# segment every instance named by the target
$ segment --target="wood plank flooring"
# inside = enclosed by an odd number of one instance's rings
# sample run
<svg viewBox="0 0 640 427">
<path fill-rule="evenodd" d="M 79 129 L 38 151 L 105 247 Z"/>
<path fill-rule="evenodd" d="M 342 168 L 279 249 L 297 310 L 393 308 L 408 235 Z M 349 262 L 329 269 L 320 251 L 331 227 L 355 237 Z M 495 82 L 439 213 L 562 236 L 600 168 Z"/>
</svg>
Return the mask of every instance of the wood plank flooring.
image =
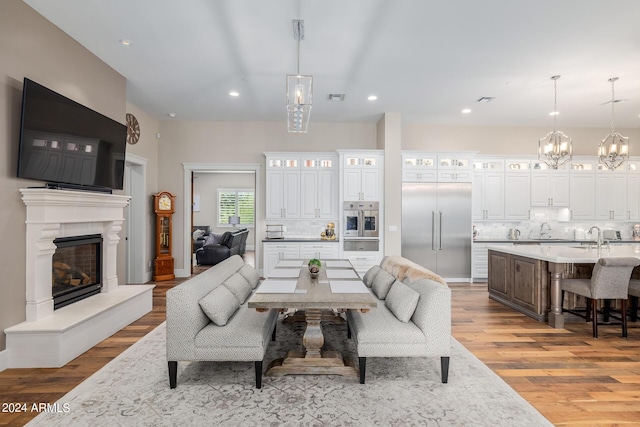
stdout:
<svg viewBox="0 0 640 427">
<path fill-rule="evenodd" d="M 581 323 L 566 324 L 566 329 L 556 330 L 516 312 L 489 299 L 485 284 L 452 284 L 453 334 L 457 339 L 554 424 L 560 426 L 587 426 L 640 425 L 640 322 L 630 322 L 628 339 L 620 338 L 620 326 L 599 326 L 600 339 L 591 338 L 591 324 Z M 53 403 L 165 320 L 165 292 L 185 279 L 171 281 L 155 283 L 153 311 L 94 347 L 62 368 L 52 369 L 10 369 L 0 372 L 0 403 L 26 403 L 29 409 L 32 403 Z M 22 426 L 38 413 L 28 411 L 24 413 L 0 413 L 0 425 Z M 455 359 L 450 368 L 455 371 Z"/>
</svg>

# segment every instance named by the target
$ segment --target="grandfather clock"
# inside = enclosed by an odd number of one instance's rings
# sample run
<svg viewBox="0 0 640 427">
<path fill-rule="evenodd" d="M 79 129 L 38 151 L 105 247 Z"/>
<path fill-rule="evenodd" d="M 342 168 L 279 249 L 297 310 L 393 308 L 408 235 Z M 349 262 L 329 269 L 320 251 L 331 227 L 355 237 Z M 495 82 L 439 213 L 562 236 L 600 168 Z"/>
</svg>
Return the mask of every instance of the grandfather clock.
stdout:
<svg viewBox="0 0 640 427">
<path fill-rule="evenodd" d="M 175 212 L 174 207 L 174 201 L 175 197 L 170 193 L 165 191 L 154 195 L 154 208 L 156 215 L 156 257 L 154 261 L 153 281 L 158 281 L 171 280 L 175 278 L 174 271 L 174 259 L 172 256 L 172 216 Z"/>
</svg>

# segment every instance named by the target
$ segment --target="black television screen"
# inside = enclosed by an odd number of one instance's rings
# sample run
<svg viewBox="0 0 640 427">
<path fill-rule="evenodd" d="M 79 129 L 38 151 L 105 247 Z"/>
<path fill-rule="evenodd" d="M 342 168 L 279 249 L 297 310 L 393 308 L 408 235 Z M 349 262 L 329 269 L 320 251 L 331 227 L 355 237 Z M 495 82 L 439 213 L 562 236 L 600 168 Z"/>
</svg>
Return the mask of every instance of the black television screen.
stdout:
<svg viewBox="0 0 640 427">
<path fill-rule="evenodd" d="M 45 87 L 25 77 L 23 88 L 23 96 L 18 171 L 18 177 L 43 181 L 55 186 L 93 190 L 123 189 L 126 137 L 126 126 Z"/>
</svg>

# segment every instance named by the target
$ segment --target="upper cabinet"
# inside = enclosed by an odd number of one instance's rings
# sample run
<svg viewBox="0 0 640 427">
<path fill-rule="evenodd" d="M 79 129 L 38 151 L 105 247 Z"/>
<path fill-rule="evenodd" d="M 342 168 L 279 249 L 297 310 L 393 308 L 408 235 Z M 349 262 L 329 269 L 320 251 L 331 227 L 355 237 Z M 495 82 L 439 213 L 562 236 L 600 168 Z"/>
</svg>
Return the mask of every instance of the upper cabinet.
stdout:
<svg viewBox="0 0 640 427">
<path fill-rule="evenodd" d="M 531 162 L 527 159 L 505 159 L 505 220 L 526 220 L 530 218 L 531 197 L 530 170 Z"/>
<path fill-rule="evenodd" d="M 301 210 L 300 218 L 336 219 L 338 215 L 338 198 L 337 194 L 338 186 L 338 157 L 335 155 L 317 156 L 301 156 L 300 184 L 301 188 L 300 192 Z"/>
<path fill-rule="evenodd" d="M 472 213 L 473 220 L 495 220 L 504 218 L 505 199 L 504 182 L 505 184 L 504 167 L 504 159 L 480 158 L 476 158 L 473 162 Z"/>
<path fill-rule="evenodd" d="M 430 153 L 402 153 L 402 178 L 403 182 L 436 182 L 438 169 L 437 166 L 437 155 Z"/>
<path fill-rule="evenodd" d="M 338 195 L 337 191 L 338 173 L 338 157 L 329 153 L 265 153 L 267 166 L 266 175 L 266 219 L 308 219 L 312 218 L 337 220 L 338 215 Z"/>
<path fill-rule="evenodd" d="M 592 159 L 587 159 L 573 158 L 569 165 L 570 173 L 570 219 L 577 220 L 591 220 L 595 218 L 595 181 L 596 161 Z"/>
<path fill-rule="evenodd" d="M 378 154 L 370 154 L 344 153 L 343 176 L 343 199 L 346 201 L 380 201 L 382 192 L 382 156 Z"/>
<path fill-rule="evenodd" d="M 438 155 L 438 182 L 472 182 L 473 175 L 472 162 L 473 156 L 470 155 L 458 154 L 449 155 L 446 154 L 442 155 Z"/>
<path fill-rule="evenodd" d="M 266 184 L 266 215 L 267 219 L 289 218 L 298 218 L 300 215 L 300 157 L 287 156 L 284 152 L 281 157 L 267 157 Z"/>
<path fill-rule="evenodd" d="M 536 160 L 532 162 L 531 173 L 531 207 L 538 207 L 548 206 L 559 207 L 569 207 L 569 176 L 567 163 L 558 169 L 550 169 L 545 163 Z"/>
</svg>

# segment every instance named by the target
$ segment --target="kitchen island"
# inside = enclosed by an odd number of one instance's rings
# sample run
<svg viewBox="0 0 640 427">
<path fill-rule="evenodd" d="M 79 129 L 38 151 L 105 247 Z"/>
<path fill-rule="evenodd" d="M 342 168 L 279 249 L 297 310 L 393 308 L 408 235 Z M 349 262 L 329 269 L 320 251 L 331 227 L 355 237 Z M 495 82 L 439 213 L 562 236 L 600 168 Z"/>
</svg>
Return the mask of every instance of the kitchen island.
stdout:
<svg viewBox="0 0 640 427">
<path fill-rule="evenodd" d="M 560 278 L 567 277 L 589 278 L 592 266 L 602 257 L 640 257 L 640 245 L 606 246 L 599 249 L 597 247 L 570 245 L 565 246 L 551 245 L 515 245 L 513 246 L 489 246 L 488 275 L 489 298 L 498 301 L 539 321 L 548 321 L 549 325 L 555 328 L 564 328 L 564 318 L 562 311 L 562 294 L 560 286 Z"/>
</svg>

